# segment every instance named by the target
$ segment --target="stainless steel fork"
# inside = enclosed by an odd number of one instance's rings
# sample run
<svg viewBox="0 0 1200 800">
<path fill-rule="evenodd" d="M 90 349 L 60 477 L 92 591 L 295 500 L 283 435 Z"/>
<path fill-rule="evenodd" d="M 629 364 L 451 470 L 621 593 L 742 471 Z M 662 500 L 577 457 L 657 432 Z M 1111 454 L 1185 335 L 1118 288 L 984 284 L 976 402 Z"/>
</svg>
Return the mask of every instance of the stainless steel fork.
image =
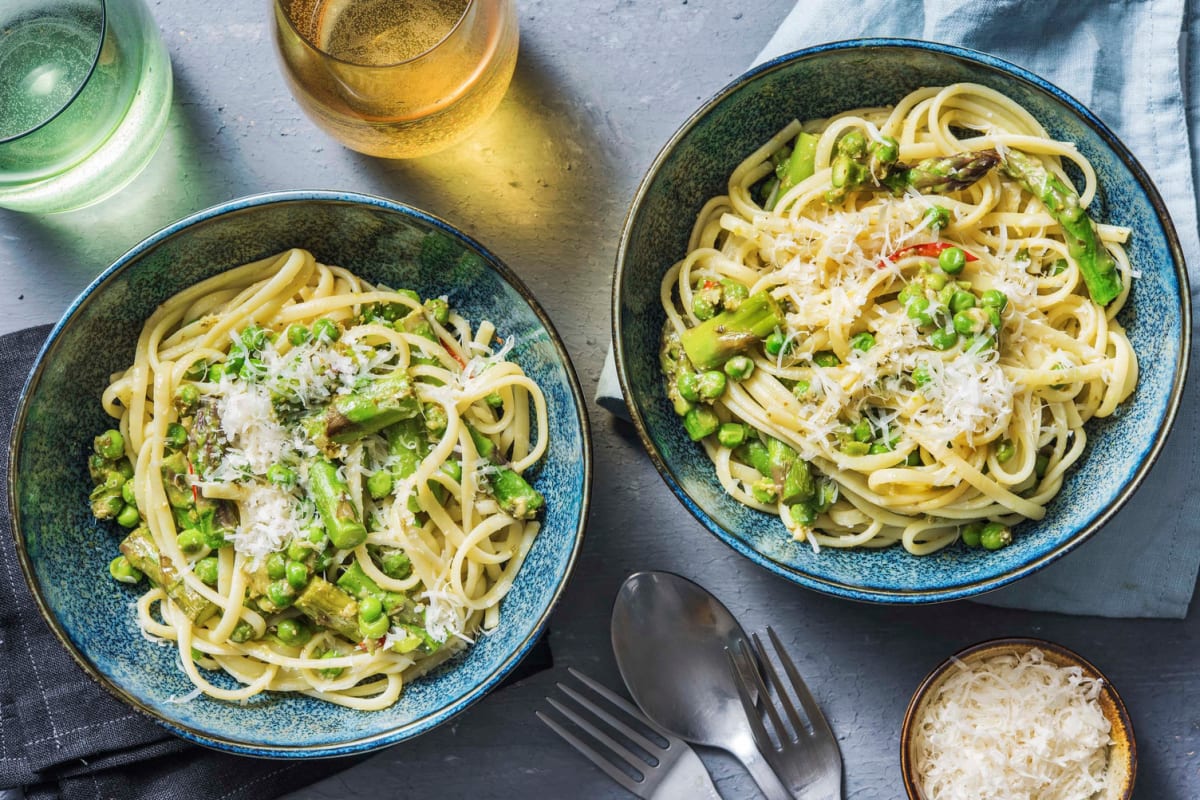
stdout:
<svg viewBox="0 0 1200 800">
<path fill-rule="evenodd" d="M 759 749 L 793 796 L 807 800 L 842 800 L 842 759 L 835 735 L 776 634 L 769 626 L 766 631 L 788 680 L 787 684 L 782 680 L 757 633 L 752 635 L 753 648 L 743 640 L 737 644 L 744 651 L 738 655 L 729 650 L 730 667 Z M 761 714 L 753 699 L 756 695 L 760 698 L 775 735 L 774 739 L 769 735 Z M 759 671 L 744 666 L 759 661 L 776 698 L 773 703 Z M 789 687 L 808 718 L 806 725 L 787 691 Z M 776 704 L 781 707 L 790 725 L 785 725 Z"/>
<path fill-rule="evenodd" d="M 688 744 L 653 723 L 631 704 L 584 674 L 568 667 L 569 673 L 591 691 L 591 698 L 562 682 L 556 686 L 581 709 L 582 713 L 551 697 L 546 698 L 550 705 L 600 746 L 593 746 L 551 716 L 540 711 L 535 712 L 539 719 L 623 787 L 644 800 L 721 800 L 704 765 Z M 661 746 L 596 702 L 596 698 L 619 710 L 668 744 Z M 635 778 L 619 767 L 605 753 L 622 761 L 639 777 Z M 640 754 L 611 735 L 614 731 L 644 753 Z"/>
</svg>

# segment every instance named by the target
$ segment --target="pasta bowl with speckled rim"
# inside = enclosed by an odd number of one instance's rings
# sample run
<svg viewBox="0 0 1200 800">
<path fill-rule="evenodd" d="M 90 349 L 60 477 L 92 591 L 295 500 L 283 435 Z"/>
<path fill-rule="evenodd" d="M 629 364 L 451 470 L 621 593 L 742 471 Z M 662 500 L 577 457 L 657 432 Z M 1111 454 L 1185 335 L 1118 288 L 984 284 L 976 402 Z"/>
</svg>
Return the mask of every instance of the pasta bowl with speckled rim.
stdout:
<svg viewBox="0 0 1200 800">
<path fill-rule="evenodd" d="M 313 191 L 272 193 L 234 200 L 198 213 L 157 232 L 120 258 L 77 298 L 49 336 L 22 393 L 11 444 L 9 490 L 17 552 L 33 595 L 58 639 L 86 671 L 106 689 L 182 737 L 220 749 L 255 756 L 290 758 L 333 756 L 373 750 L 421 734 L 464 710 L 501 682 L 537 641 L 572 571 L 580 550 L 590 491 L 590 442 L 583 398 L 569 358 L 548 317 L 515 274 L 486 249 L 441 220 L 396 202 L 357 194 Z M 415 289 L 424 297 L 444 296 L 469 319 L 489 319 L 516 344 L 509 356 L 544 390 L 550 427 L 548 453 L 527 475 L 548 501 L 541 517 L 542 526 L 501 608 L 501 623 L 455 659 L 407 685 L 396 705 L 382 711 L 358 711 L 297 694 L 263 693 L 241 704 L 200 697 L 179 703 L 194 688 L 176 664 L 177 651 L 143 638 L 132 606 L 141 589 L 112 581 L 107 567 L 123 534 L 115 526 L 92 518 L 87 500 L 91 485 L 86 463 L 93 436 L 112 425 L 99 402 L 110 375 L 130 365 L 143 322 L 160 303 L 184 288 L 227 269 L 294 247 L 307 248 L 320 262 L 344 266 L 370 282 Z M 230 689 L 234 682 L 225 674 L 207 673 L 208 678 Z"/>
<path fill-rule="evenodd" d="M 965 598 L 1007 585 L 1070 553 L 1100 529 L 1137 490 L 1161 449 L 1180 404 L 1190 344 L 1191 311 L 1185 262 L 1168 212 L 1145 171 L 1105 125 L 1077 101 L 1036 75 L 987 54 L 934 43 L 894 39 L 866 39 L 827 44 L 785 55 L 754 68 L 720 91 L 685 122 L 656 157 L 633 199 L 618 249 L 612 301 L 615 357 L 622 391 L 644 446 L 669 488 L 705 528 L 739 553 L 776 574 L 814 590 L 867 602 L 916 604 Z M 658 353 L 665 316 L 659 299 L 663 273 L 685 255 L 693 222 L 707 200 L 726 191 L 729 175 L 739 163 L 792 120 L 822 118 L 856 107 L 891 105 L 914 89 L 957 82 L 977 82 L 1003 93 L 1028 109 L 1054 138 L 1072 141 L 1097 170 L 1099 189 L 1092 209 L 1099 219 L 1132 229 L 1126 252 L 1141 272 L 1119 317 L 1137 355 L 1141 372 L 1136 390 L 1111 417 L 1087 423 L 1088 445 L 1042 520 L 1018 525 L 1011 545 L 993 553 L 956 544 L 926 556 L 913 556 L 902 548 L 812 551 L 810 544 L 794 542 L 777 517 L 743 506 L 724 492 L 702 447 L 690 441 L 664 392 Z"/>
</svg>

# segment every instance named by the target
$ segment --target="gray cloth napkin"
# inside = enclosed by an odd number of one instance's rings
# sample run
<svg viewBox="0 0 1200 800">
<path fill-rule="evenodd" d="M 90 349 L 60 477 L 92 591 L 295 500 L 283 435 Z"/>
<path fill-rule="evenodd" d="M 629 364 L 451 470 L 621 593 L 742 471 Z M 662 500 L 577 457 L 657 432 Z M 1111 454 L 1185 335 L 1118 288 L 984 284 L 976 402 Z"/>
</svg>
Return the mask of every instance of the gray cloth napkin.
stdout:
<svg viewBox="0 0 1200 800">
<path fill-rule="evenodd" d="M 1187 258 L 1194 302 L 1200 282 L 1200 246 L 1189 135 L 1200 140 L 1200 57 L 1189 58 L 1189 42 L 1200 42 L 1200 0 L 1150 0 L 1146 2 L 1081 3 L 1075 0 L 868 0 L 849 11 L 842 0 L 800 0 L 755 62 L 761 63 L 781 54 L 820 43 L 867 36 L 909 37 L 960 45 L 997 55 L 1044 77 L 1073 95 L 1112 127 L 1152 176 L 1170 211 Z M 1183 403 L 1168 444 L 1140 490 L 1119 514 L 1078 551 L 1014 585 L 985 595 L 980 602 L 1013 608 L 1118 617 L 1186 617 L 1200 565 L 1200 500 L 1190 484 L 1199 473 L 1200 409 L 1198 359 L 1194 350 Z M 598 387 L 596 402 L 613 413 L 627 417 L 610 351 Z"/>
<path fill-rule="evenodd" d="M 308 785 L 361 761 L 362 756 L 302 761 L 266 760 L 237 756 L 189 744 L 105 692 L 78 667 L 44 622 L 26 585 L 15 553 L 7 491 L 0 493 L 0 800 L 107 800 L 111 798 L 177 800 L 265 800 Z M 18 394 L 50 328 L 42 325 L 0 337 L 0 487 L 7 485 L 8 445 Z M 503 685 L 553 665 L 549 648 L 544 636 Z"/>
</svg>

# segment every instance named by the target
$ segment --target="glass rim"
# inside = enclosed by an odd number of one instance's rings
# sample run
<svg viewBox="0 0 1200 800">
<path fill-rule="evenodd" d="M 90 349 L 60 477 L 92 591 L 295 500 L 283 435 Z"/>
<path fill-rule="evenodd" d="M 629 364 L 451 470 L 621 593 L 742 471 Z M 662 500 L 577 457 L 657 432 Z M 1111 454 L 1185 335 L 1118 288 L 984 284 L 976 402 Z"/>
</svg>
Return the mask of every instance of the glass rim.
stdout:
<svg viewBox="0 0 1200 800">
<path fill-rule="evenodd" d="M 78 98 L 90 81 L 97 67 L 107 32 L 107 6 L 108 0 L 93 0 L 99 7 L 100 15 L 99 35 L 88 72 L 68 99 L 52 114 L 37 124 L 23 131 L 7 136 L 0 136 L 0 146 L 25 138 L 41 130 L 50 124 L 65 112 Z"/>
<path fill-rule="evenodd" d="M 379 64 L 372 64 L 346 59 L 330 53 L 299 30 L 284 6 L 291 0 L 275 0 L 276 8 L 286 21 L 289 27 L 303 43 L 327 59 L 351 67 L 363 69 L 389 69 L 414 63 L 428 57 L 439 49 L 457 33 L 466 18 L 469 11 L 477 4 L 477 0 L 467 0 L 460 15 L 453 25 L 438 41 L 418 54 L 403 60 Z M 317 6 L 321 5 L 324 0 L 318 0 Z"/>
</svg>

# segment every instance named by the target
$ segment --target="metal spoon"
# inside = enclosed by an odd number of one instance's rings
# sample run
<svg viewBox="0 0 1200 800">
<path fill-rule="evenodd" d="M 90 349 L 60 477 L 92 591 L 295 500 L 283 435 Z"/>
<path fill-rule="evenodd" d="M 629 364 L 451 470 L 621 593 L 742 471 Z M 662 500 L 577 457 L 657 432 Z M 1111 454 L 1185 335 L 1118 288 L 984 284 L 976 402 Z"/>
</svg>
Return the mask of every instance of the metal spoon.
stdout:
<svg viewBox="0 0 1200 800">
<path fill-rule="evenodd" d="M 673 573 L 641 572 L 627 578 L 616 598 L 611 621 L 612 646 L 623 679 L 633 698 L 650 719 L 673 734 L 694 743 L 726 750 L 741 761 L 768 799 L 789 800 L 791 796 L 758 751 L 730 670 L 728 652 L 742 652 L 735 644 L 748 638 L 734 617 L 715 597 L 698 585 Z"/>
</svg>

